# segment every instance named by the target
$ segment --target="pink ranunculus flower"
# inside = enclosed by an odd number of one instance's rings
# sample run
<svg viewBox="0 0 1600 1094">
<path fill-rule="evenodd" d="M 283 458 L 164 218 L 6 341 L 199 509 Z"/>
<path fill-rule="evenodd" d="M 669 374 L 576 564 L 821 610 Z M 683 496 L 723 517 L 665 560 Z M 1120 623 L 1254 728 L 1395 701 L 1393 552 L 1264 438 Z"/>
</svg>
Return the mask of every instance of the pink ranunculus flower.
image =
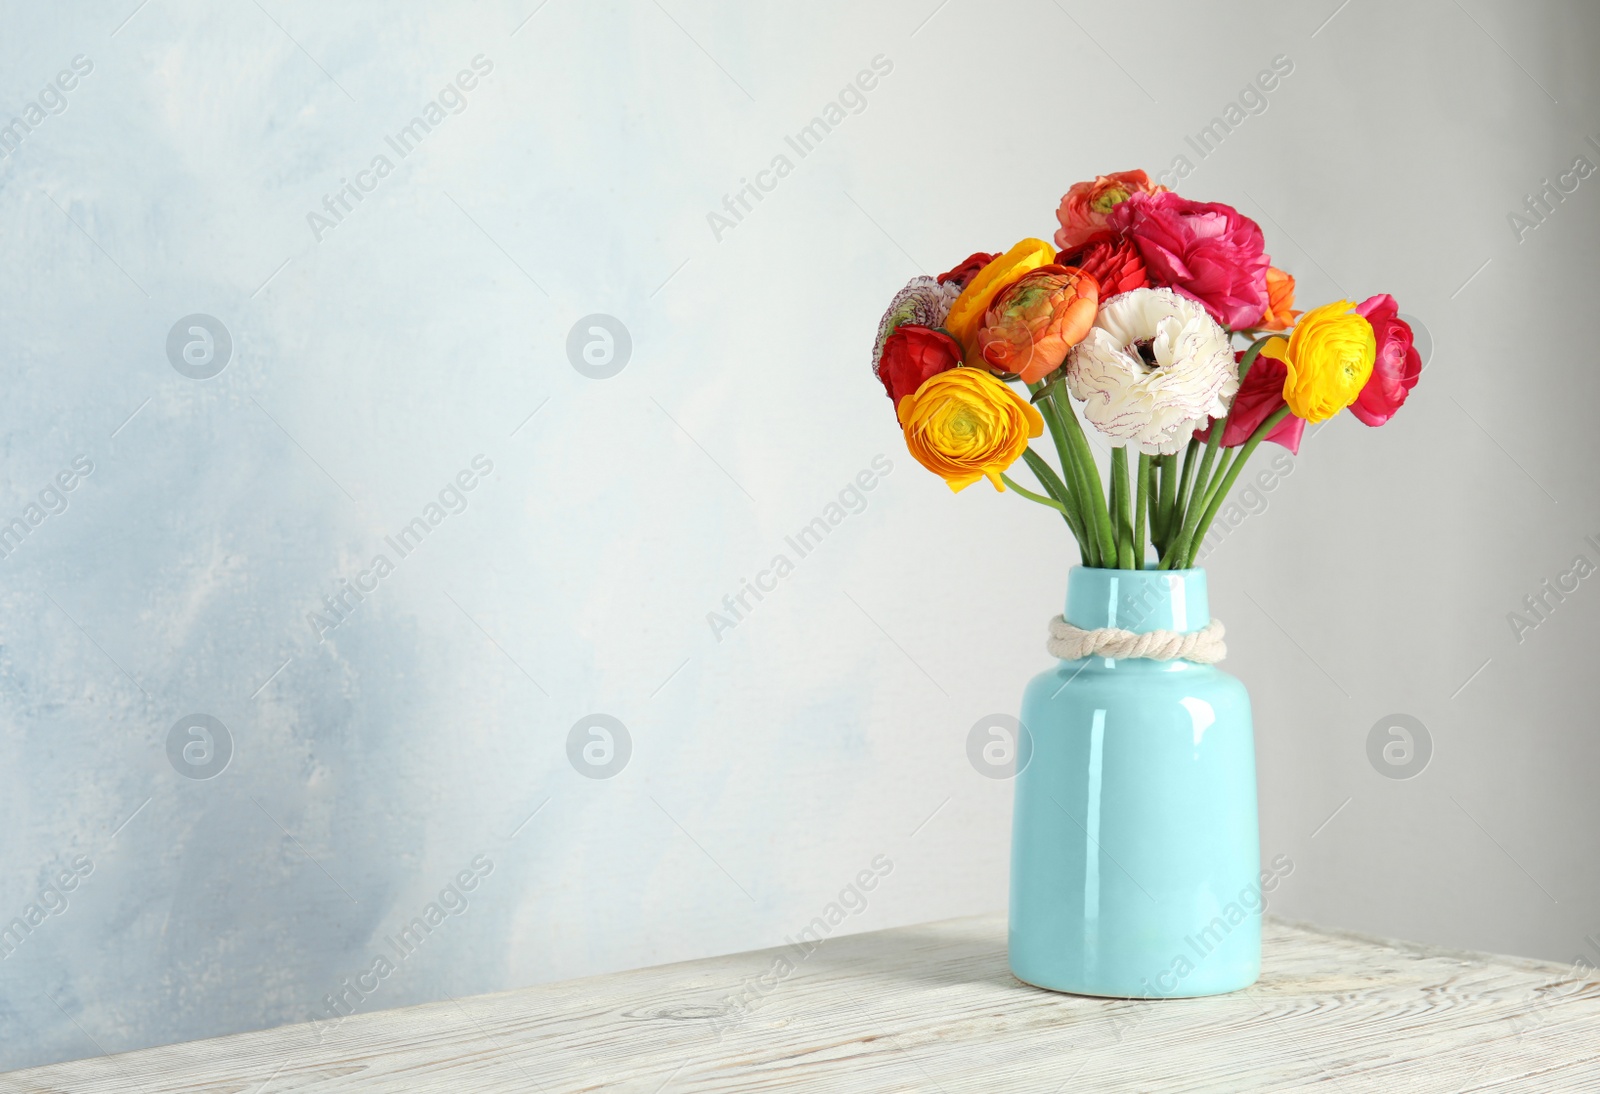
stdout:
<svg viewBox="0 0 1600 1094">
<path fill-rule="evenodd" d="M 1413 342 L 1413 332 L 1409 324 L 1398 317 L 1397 303 L 1390 294 L 1381 294 L 1368 298 L 1354 310 L 1369 321 L 1373 329 L 1377 349 L 1373 373 L 1350 407 L 1351 412 L 1366 425 L 1373 427 L 1384 425 L 1405 401 L 1418 379 L 1422 366 L 1420 355 Z"/>
<path fill-rule="evenodd" d="M 1232 330 L 1252 327 L 1260 321 L 1269 303 L 1266 275 L 1269 264 L 1260 227 L 1228 204 L 1195 202 L 1172 192 L 1153 194 L 1135 193 L 1109 210 L 1107 227 L 1131 238 L 1143 258 L 1152 284 L 1169 287 L 1201 304 L 1212 317 Z"/>
</svg>

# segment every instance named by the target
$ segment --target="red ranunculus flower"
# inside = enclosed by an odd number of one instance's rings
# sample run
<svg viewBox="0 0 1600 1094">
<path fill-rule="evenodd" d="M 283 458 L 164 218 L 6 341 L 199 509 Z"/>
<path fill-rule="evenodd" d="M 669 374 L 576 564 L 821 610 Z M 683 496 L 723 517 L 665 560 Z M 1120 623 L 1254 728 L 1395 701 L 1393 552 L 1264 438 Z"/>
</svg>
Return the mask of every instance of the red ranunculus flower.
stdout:
<svg viewBox="0 0 1600 1094">
<path fill-rule="evenodd" d="M 963 287 L 970 278 L 995 258 L 993 254 L 978 252 L 973 254 L 950 270 L 937 276 L 937 282 L 942 285 L 948 282 L 953 282 L 959 287 Z"/>
<path fill-rule="evenodd" d="M 1109 233 L 1101 233 L 1076 248 L 1059 252 L 1056 258 L 1056 264 L 1077 268 L 1093 277 L 1097 281 L 1101 300 L 1132 289 L 1148 287 L 1150 283 L 1143 259 L 1131 241 L 1124 237 L 1114 237 Z"/>
<path fill-rule="evenodd" d="M 1413 343 L 1413 332 L 1409 324 L 1399 318 L 1397 304 L 1390 294 L 1381 294 L 1369 298 L 1356 307 L 1355 311 L 1367 319 L 1373 328 L 1377 350 L 1372 374 L 1350 407 L 1351 412 L 1366 425 L 1375 427 L 1385 424 L 1406 400 L 1410 391 L 1416 385 L 1422 366 L 1420 355 Z"/>
<path fill-rule="evenodd" d="M 930 377 L 954 367 L 960 363 L 962 354 L 961 346 L 945 332 L 907 323 L 897 328 L 886 341 L 878 374 L 895 406 L 906 396 L 914 393 Z"/>
<path fill-rule="evenodd" d="M 1235 397 L 1221 443 L 1222 447 L 1236 447 L 1244 444 L 1267 417 L 1286 405 L 1283 394 L 1287 373 L 1286 364 L 1282 361 L 1258 354 Z M 1265 437 L 1297 454 L 1305 424 L 1305 420 L 1289 414 Z M 1195 437 L 1203 441 L 1209 438 L 1209 428 L 1195 431 Z M 1242 360 L 1244 353 L 1240 351 L 1235 354 L 1237 360 Z"/>
<path fill-rule="evenodd" d="M 1220 323 L 1232 329 L 1250 328 L 1259 322 L 1268 305 L 1266 274 L 1269 264 L 1260 227 L 1252 220 L 1226 204 L 1194 202 L 1171 192 L 1148 194 L 1136 192 L 1110 210 L 1106 222 L 1111 231 L 1129 236 L 1144 260 L 1152 284 L 1169 287 L 1201 304 Z"/>
</svg>

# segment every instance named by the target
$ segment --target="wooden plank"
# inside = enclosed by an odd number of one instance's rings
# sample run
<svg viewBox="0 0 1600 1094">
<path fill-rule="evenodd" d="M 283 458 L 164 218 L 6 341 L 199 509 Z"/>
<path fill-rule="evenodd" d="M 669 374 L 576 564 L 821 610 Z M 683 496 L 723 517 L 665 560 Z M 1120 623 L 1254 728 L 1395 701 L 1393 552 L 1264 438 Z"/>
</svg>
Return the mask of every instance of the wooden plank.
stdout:
<svg viewBox="0 0 1600 1094">
<path fill-rule="evenodd" d="M 545 1091 L 707 1092 L 815 1090 L 828 1092 L 1141 1091 L 1342 1090 L 1472 1092 L 1600 1089 L 1600 983 L 1547 963 L 1452 951 L 1267 920 L 1264 979 L 1246 992 L 1203 1000 L 1113 1001 L 1048 993 L 1019 984 L 1006 969 L 1003 913 L 828 940 L 809 954 L 790 948 L 729 956 L 348 1018 L 332 1029 L 298 1025 L 0 1075 L 3 1091 L 142 1091 L 224 1094 L 400 1090 L 412 1092 Z"/>
</svg>

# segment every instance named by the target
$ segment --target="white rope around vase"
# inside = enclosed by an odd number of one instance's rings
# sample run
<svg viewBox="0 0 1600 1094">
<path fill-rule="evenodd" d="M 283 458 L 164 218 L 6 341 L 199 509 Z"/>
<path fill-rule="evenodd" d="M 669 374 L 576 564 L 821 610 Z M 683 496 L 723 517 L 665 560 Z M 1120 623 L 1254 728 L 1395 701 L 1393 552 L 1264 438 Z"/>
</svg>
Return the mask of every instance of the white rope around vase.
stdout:
<svg viewBox="0 0 1600 1094">
<path fill-rule="evenodd" d="M 1213 620 L 1201 630 L 1187 633 L 1165 630 L 1138 633 L 1118 628 L 1104 628 L 1086 631 L 1068 624 L 1062 615 L 1058 615 L 1049 622 L 1050 637 L 1047 642 L 1047 652 L 1061 660 L 1075 660 L 1088 657 L 1100 657 L 1120 659 L 1137 658 L 1160 660 L 1182 659 L 1202 664 L 1213 664 L 1226 658 L 1225 627 L 1219 620 Z"/>
</svg>

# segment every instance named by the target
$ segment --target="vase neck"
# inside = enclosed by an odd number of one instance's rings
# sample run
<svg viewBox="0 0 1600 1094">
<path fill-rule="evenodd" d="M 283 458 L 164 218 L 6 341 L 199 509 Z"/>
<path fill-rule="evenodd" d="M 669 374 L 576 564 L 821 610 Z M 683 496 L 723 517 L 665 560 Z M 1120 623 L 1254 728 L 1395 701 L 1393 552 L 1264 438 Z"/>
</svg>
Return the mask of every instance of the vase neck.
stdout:
<svg viewBox="0 0 1600 1094">
<path fill-rule="evenodd" d="M 1162 629 L 1188 633 L 1204 628 L 1210 621 L 1205 571 L 1199 568 L 1166 571 L 1105 569 L 1076 566 L 1070 571 L 1064 616 L 1069 624 L 1082 629 L 1118 628 L 1139 634 Z"/>
</svg>

